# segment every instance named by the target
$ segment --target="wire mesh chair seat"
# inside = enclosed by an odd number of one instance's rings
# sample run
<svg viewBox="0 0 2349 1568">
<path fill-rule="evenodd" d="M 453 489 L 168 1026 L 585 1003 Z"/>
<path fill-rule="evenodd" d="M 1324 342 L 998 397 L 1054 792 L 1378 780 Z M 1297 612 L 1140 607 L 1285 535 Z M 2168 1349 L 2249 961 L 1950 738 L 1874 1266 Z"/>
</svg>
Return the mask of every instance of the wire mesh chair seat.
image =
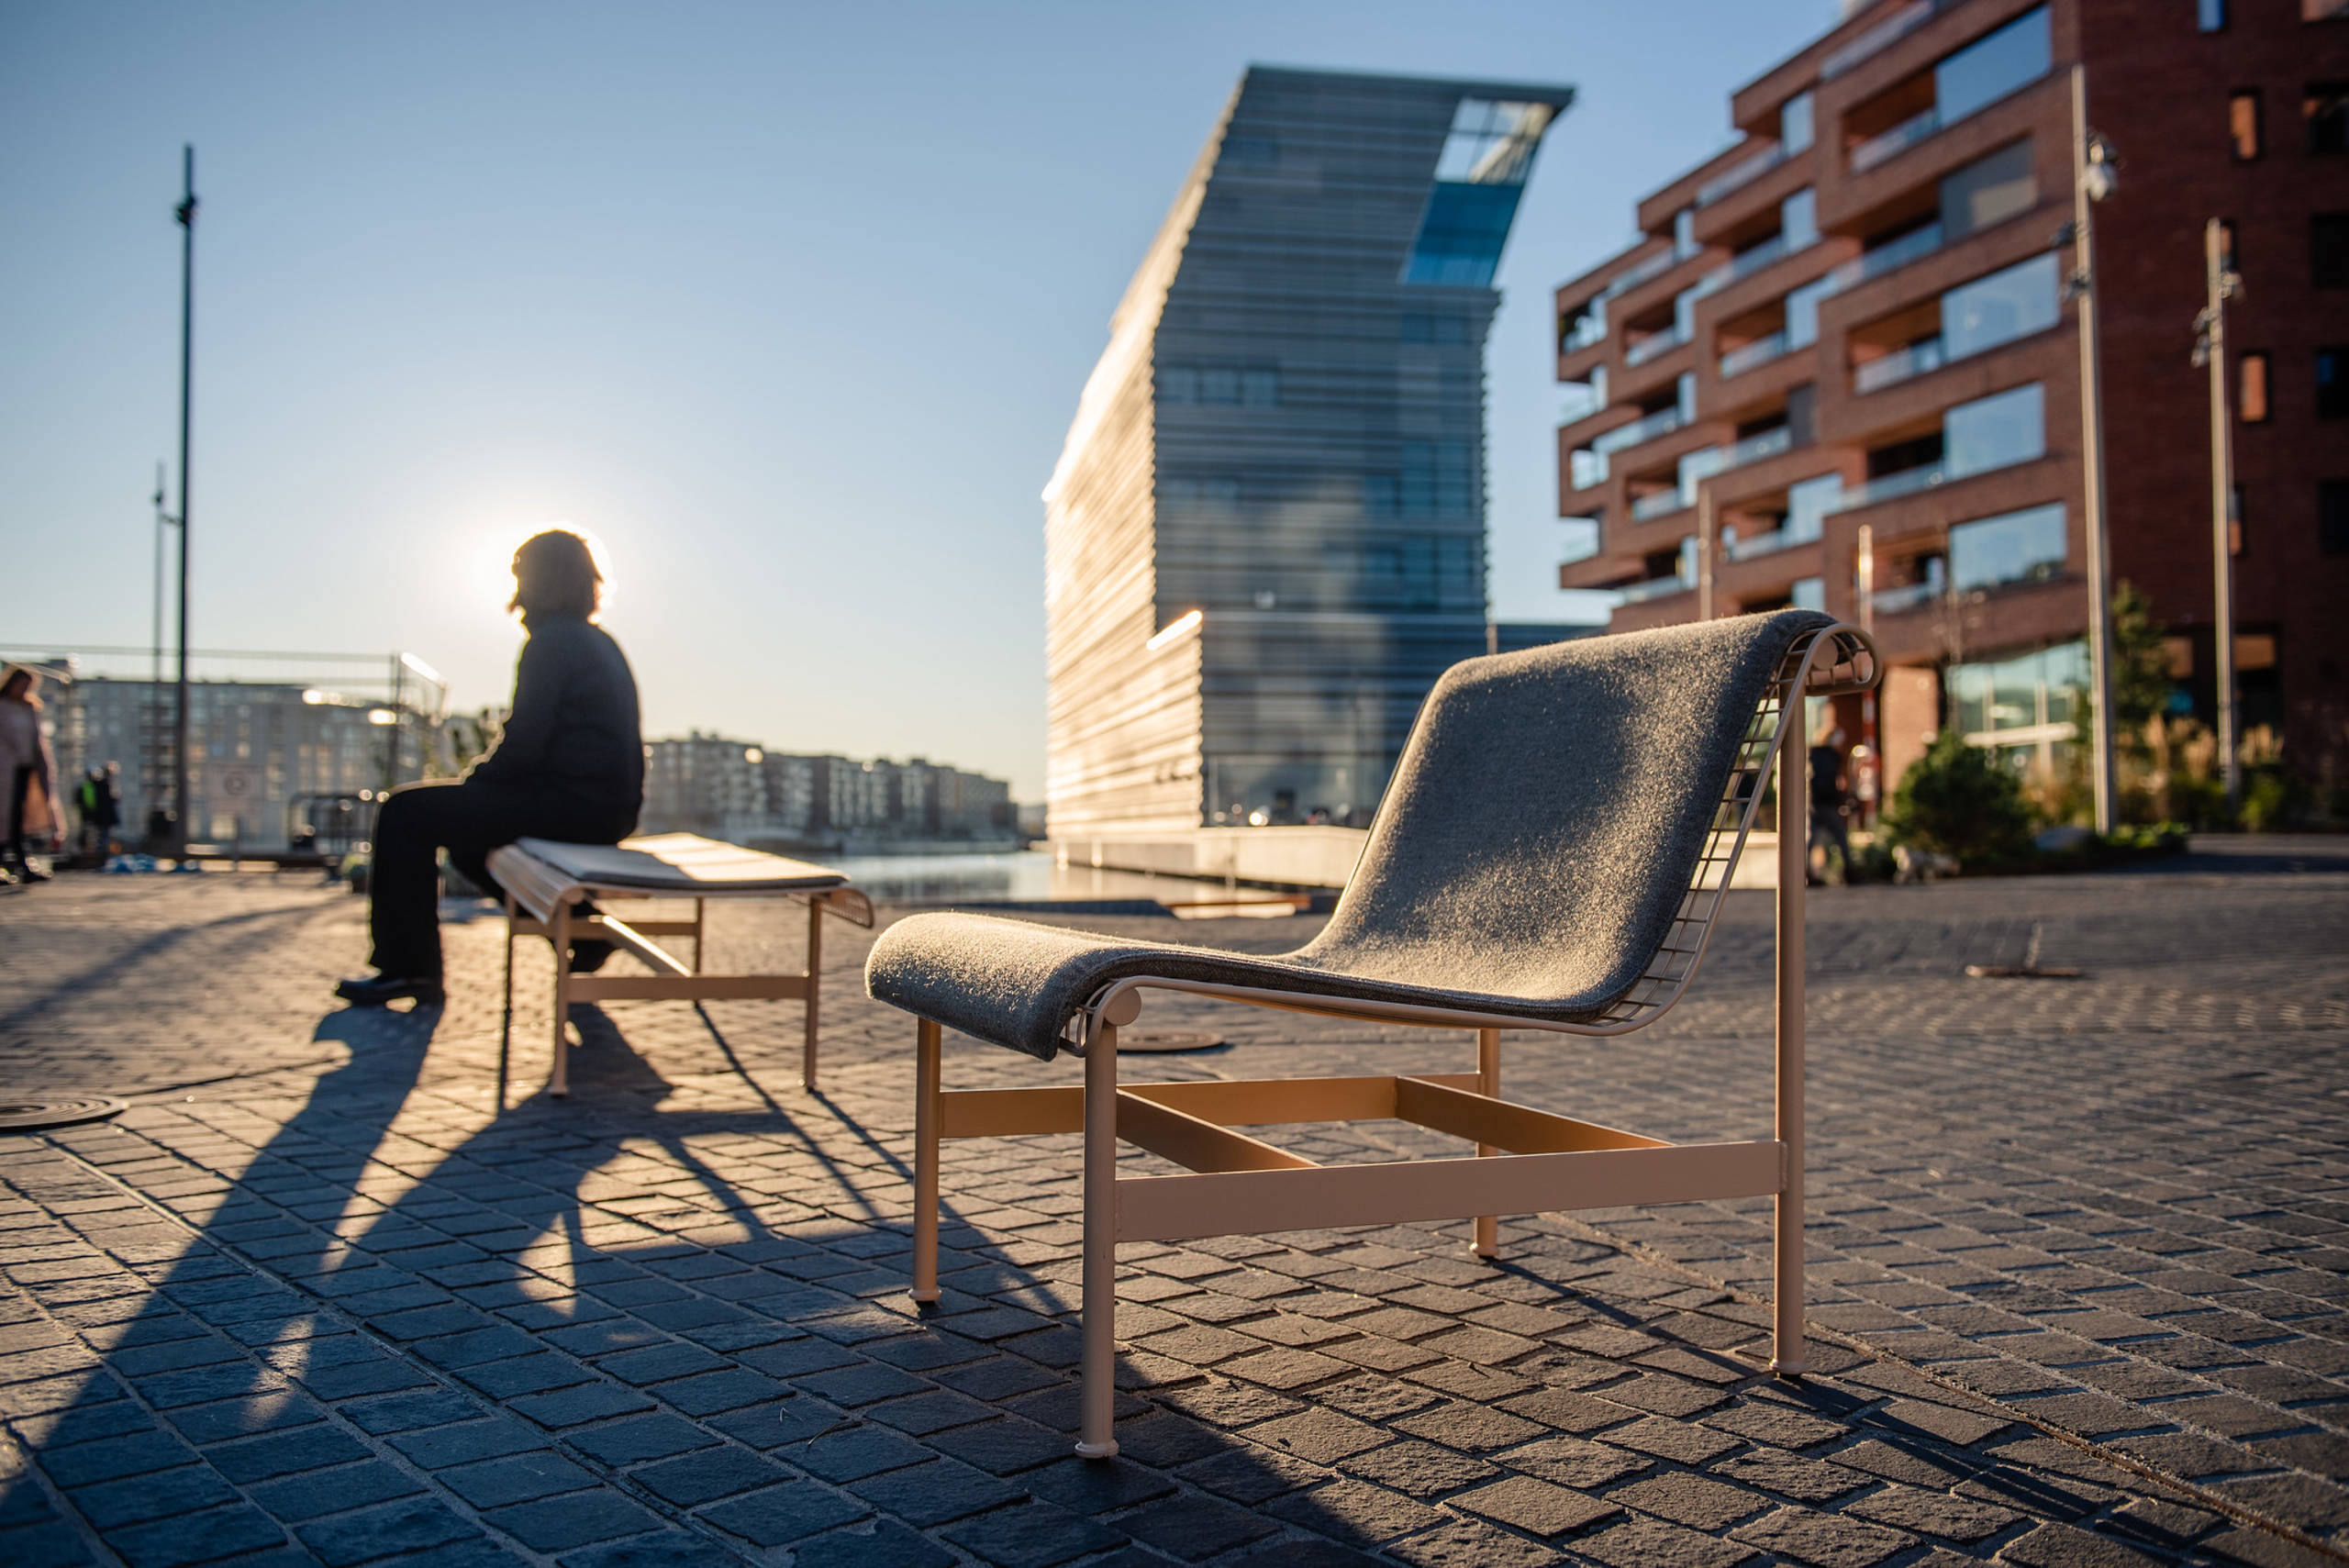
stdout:
<svg viewBox="0 0 2349 1568">
<path fill-rule="evenodd" d="M 1776 1368 L 1801 1371 L 1801 924 L 1807 853 L 1802 698 L 1859 692 L 1876 684 L 1877 661 L 1866 634 L 1814 612 L 1788 611 L 1470 660 L 1448 672 L 1423 707 L 1353 878 L 1323 932 L 1296 952 L 1268 957 L 1126 940 L 964 913 L 911 916 L 883 935 L 867 963 L 868 992 L 917 1016 L 915 1298 L 935 1301 L 939 1146 L 942 1138 L 1085 1133 L 1083 1455 L 1111 1455 L 1115 1243 L 1453 1218 L 1475 1219 L 1475 1251 L 1493 1256 L 1497 1214 L 1758 1195 L 1778 1199 Z M 1500 1099 L 1500 1029 L 1611 1037 L 1646 1027 L 1679 1000 L 1693 980 L 1774 771 L 1785 825 L 1778 842 L 1777 1132 L 1771 1140 L 1680 1146 Z M 1475 1031 L 1475 1073 L 1119 1084 L 1115 1034 L 1136 1018 L 1147 989 L 1329 1016 Z M 1475 1143 L 1472 1158 L 1323 1167 L 1235 1128 L 1398 1117 Z M 1046 1060 L 1063 1051 L 1085 1058 L 1084 1087 L 945 1091 L 939 1079 L 945 1027 Z M 1115 1148 L 1121 1140 L 1174 1161 L 1186 1174 L 1118 1178 Z"/>
</svg>

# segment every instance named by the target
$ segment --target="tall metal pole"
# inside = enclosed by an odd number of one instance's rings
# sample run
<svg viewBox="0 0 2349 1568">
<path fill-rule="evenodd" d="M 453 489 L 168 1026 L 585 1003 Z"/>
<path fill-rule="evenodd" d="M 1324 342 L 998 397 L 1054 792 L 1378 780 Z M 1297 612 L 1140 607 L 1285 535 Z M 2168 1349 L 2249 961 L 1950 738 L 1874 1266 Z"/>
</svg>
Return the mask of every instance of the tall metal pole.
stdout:
<svg viewBox="0 0 2349 1568">
<path fill-rule="evenodd" d="M 1876 689 L 1872 686 L 1861 694 L 1863 740 L 1876 784 L 1869 798 L 1863 804 L 1870 813 L 1867 825 L 1872 827 L 1881 813 L 1881 799 L 1886 779 L 1879 742 Z M 1872 525 L 1865 522 L 1859 526 L 1857 542 L 1857 611 L 1861 628 L 1872 637 L 1876 597 L 1876 568 Z"/>
<path fill-rule="evenodd" d="M 2089 139 L 2086 113 L 2085 68 L 2075 63 L 2071 75 L 2075 213 L 2073 231 L 2076 265 L 2074 282 L 2081 358 L 2084 509 L 2089 599 L 2088 636 L 2093 682 L 2094 809 L 2097 831 L 2109 835 L 2116 825 L 2117 783 L 2112 703 L 2112 650 L 2110 619 L 2110 558 L 2106 513 L 2106 484 L 2089 176 Z"/>
<path fill-rule="evenodd" d="M 2235 293 L 2235 280 L 2223 251 L 2222 223 L 2214 217 L 2206 223 L 2205 248 L 2207 295 L 2204 351 L 2209 370 L 2212 484 L 2212 519 L 2214 564 L 2217 731 L 2231 816 L 2241 806 L 2242 784 L 2236 731 L 2232 593 L 2232 435 L 2226 384 L 2224 310 L 2226 300 Z"/>
<path fill-rule="evenodd" d="M 193 185 L 194 152 L 192 144 L 184 148 L 184 200 L 175 209 L 175 218 L 184 230 L 183 264 L 183 328 L 181 338 L 181 388 L 179 430 L 179 523 L 180 535 L 177 629 L 179 639 L 173 750 L 174 853 L 184 861 L 190 838 L 189 807 L 190 788 L 189 637 L 190 431 L 192 377 L 193 268 L 195 228 L 198 204 Z"/>
</svg>

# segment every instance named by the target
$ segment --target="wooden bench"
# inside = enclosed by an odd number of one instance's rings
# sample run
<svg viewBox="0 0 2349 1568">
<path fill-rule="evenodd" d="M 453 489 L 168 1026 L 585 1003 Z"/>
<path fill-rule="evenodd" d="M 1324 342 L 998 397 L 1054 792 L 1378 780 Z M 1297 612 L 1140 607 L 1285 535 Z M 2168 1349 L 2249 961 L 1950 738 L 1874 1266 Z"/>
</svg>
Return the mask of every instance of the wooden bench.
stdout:
<svg viewBox="0 0 2349 1568">
<path fill-rule="evenodd" d="M 837 871 L 685 833 L 633 838 L 615 846 L 575 844 L 528 838 L 492 851 L 487 862 L 503 893 L 506 917 L 506 989 L 500 1059 L 512 1021 L 515 938 L 545 936 L 555 951 L 551 1094 L 567 1095 L 567 1007 L 573 1002 L 622 1000 L 800 999 L 805 1003 L 803 1083 L 811 1091 L 817 1088 L 822 920 L 827 913 L 869 929 L 874 921 L 871 901 Z M 804 974 L 706 975 L 706 913 L 709 899 L 777 899 L 803 900 L 809 913 Z M 653 971 L 650 975 L 575 974 L 570 967 L 571 944 L 584 938 L 606 940 Z M 624 921 L 607 913 L 583 914 L 578 905 L 647 898 L 693 899 L 693 918 Z M 690 964 L 674 956 L 652 939 L 691 936 L 694 947 Z"/>
</svg>

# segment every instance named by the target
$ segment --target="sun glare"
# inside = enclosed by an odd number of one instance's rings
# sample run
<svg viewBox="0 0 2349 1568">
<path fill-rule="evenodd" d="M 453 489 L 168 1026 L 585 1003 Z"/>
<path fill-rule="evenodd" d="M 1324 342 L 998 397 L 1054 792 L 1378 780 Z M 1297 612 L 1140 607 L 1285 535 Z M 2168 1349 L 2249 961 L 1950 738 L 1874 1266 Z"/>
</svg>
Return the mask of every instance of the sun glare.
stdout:
<svg viewBox="0 0 2349 1568">
<path fill-rule="evenodd" d="M 557 528 L 577 534 L 586 544 L 602 577 L 601 602 L 608 608 L 617 595 L 609 556 L 596 533 L 567 519 L 557 518 L 521 525 L 485 526 L 473 532 L 467 551 L 465 579 L 472 602 L 504 608 L 514 594 L 513 559 L 523 543 L 540 532 Z"/>
</svg>

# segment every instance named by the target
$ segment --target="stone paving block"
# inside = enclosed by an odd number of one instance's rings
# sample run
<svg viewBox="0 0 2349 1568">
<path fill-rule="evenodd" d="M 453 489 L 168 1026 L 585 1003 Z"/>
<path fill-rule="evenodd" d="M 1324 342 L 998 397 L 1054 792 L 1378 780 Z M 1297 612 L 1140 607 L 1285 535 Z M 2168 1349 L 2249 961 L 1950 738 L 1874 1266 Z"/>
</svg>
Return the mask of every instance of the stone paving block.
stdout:
<svg viewBox="0 0 2349 1568">
<path fill-rule="evenodd" d="M 386 1463 L 372 1460 L 363 1463 L 304 1472 L 256 1484 L 248 1488 L 252 1499 L 273 1517 L 294 1524 L 414 1494 L 421 1488 L 408 1475 Z"/>
<path fill-rule="evenodd" d="M 1718 1540 L 1652 1518 L 1631 1518 L 1575 1540 L 1575 1551 L 1613 1568 L 1731 1568 L 1757 1555 L 1753 1549 L 1731 1540 Z"/>
<path fill-rule="evenodd" d="M 1116 1545 L 1126 1538 L 1119 1531 L 1046 1503 L 1028 1503 L 998 1510 L 945 1528 L 943 1537 L 985 1562 L 1004 1564 L 1006 1568 L 1047 1568 Z"/>
<path fill-rule="evenodd" d="M 1452 1519 L 1425 1533 L 1389 1545 L 1388 1555 L 1418 1568 L 1542 1568 L 1563 1561 L 1555 1551 L 1475 1519 Z"/>
<path fill-rule="evenodd" d="M 793 1568 L 946 1568 L 954 1561 L 952 1553 L 892 1520 L 879 1520 L 867 1531 L 856 1526 L 803 1541 L 793 1548 Z"/>
<path fill-rule="evenodd" d="M 239 1503 L 193 1515 L 180 1516 L 106 1532 L 105 1542 L 128 1568 L 170 1568 L 226 1558 L 274 1546 L 284 1540 L 284 1532 L 276 1523 L 250 1505 Z"/>
</svg>

